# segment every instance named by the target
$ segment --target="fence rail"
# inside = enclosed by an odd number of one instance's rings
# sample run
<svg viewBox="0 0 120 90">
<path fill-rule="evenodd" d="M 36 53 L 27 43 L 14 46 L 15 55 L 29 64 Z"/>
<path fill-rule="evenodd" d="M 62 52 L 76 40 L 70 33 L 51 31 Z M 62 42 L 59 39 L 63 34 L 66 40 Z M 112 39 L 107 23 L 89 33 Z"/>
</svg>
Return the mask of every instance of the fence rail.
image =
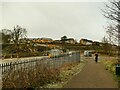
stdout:
<svg viewBox="0 0 120 90">
<path fill-rule="evenodd" d="M 24 72 L 22 71 L 29 72 L 30 72 L 40 68 L 44 71 L 44 67 L 50 68 L 48 69 L 51 70 L 57 70 L 63 66 L 63 65 L 68 64 L 79 62 L 80 62 L 80 52 L 73 52 L 73 53 L 61 55 L 60 57 L 52 58 L 32 58 L 28 59 L 28 58 L 23 60 L 19 60 L 12 62 L 4 63 L 0 64 L 0 73 L 1 71 L 0 75 L 1 73 L 0 78 L 0 87 L 4 87 L 6 86 L 6 78 L 7 76 L 8 82 L 9 82 L 9 75 L 11 79 L 13 77 L 15 77 L 11 80 L 13 81 L 13 79 L 20 77 L 22 76 L 20 75 Z M 3 83 L 3 86 L 2 85 L 1 83 Z M 10 84 L 8 83 L 7 85 L 8 85 Z M 12 75 L 14 76 L 11 76 Z"/>
<path fill-rule="evenodd" d="M 25 60 L 27 59 L 23 60 L 19 61 L 21 60 L 18 61 L 5 63 L 0 64 L 0 67 L 2 74 L 8 73 L 7 72 L 11 69 L 17 70 L 22 69 L 31 69 L 35 67 L 37 65 L 35 64 L 40 65 L 46 66 L 50 68 L 58 68 L 67 63 L 72 63 L 81 61 L 80 60 L 80 53 L 78 52 L 74 52 L 70 54 L 64 54 L 63 56 L 54 58 L 39 58 L 30 59 L 28 60 L 29 59 Z"/>
</svg>

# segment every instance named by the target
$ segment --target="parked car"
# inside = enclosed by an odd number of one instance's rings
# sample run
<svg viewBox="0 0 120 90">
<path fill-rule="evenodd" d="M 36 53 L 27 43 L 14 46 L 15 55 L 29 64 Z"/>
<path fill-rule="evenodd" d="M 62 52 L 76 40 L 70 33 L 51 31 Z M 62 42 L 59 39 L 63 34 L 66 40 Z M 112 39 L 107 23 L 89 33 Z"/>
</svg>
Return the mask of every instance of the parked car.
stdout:
<svg viewBox="0 0 120 90">
<path fill-rule="evenodd" d="M 88 57 L 92 57 L 92 52 L 90 51 L 84 51 L 84 56 Z"/>
<path fill-rule="evenodd" d="M 53 49 L 49 51 L 49 57 L 51 58 L 60 56 L 63 52 L 62 51 L 62 50 L 57 49 Z"/>
</svg>

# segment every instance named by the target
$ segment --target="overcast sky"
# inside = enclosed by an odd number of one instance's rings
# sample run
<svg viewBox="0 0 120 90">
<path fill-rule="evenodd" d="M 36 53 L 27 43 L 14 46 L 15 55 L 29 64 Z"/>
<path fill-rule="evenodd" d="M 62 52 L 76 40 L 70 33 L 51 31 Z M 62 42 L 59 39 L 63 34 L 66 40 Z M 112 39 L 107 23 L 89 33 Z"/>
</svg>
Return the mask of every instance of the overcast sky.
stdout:
<svg viewBox="0 0 120 90">
<path fill-rule="evenodd" d="M 28 37 L 36 37 L 40 38 L 42 37 L 46 37 L 54 39 L 59 39 L 63 36 L 65 35 L 69 38 L 74 38 L 78 40 L 79 40 L 82 38 L 84 38 L 92 40 L 101 41 L 101 40 L 105 34 L 105 29 L 102 27 L 106 25 L 106 20 L 102 14 L 100 8 L 103 8 L 104 5 L 103 2 L 2 2 L 2 4 L 0 4 L 0 14 L 1 12 L 0 19 L 0 26 L 2 25 L 1 29 L 2 28 L 14 29 L 13 28 L 13 26 L 18 25 L 19 25 L 22 27 L 26 28 Z"/>
</svg>

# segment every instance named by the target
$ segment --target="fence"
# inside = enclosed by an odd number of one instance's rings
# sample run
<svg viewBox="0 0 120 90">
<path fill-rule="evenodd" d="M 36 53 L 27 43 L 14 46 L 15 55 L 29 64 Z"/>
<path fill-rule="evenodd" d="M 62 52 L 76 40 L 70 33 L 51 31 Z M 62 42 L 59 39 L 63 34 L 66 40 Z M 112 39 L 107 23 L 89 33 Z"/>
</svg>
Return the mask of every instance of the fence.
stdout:
<svg viewBox="0 0 120 90">
<path fill-rule="evenodd" d="M 15 73 L 17 71 L 25 70 L 29 71 L 35 68 L 36 66 L 45 67 L 52 69 L 56 69 L 62 67 L 64 65 L 69 63 L 80 62 L 80 53 L 78 52 L 74 52 L 69 54 L 65 54 L 59 57 L 53 58 L 35 58 L 27 60 L 28 59 L 22 60 L 21 60 L 13 62 L 6 63 L 0 64 L 0 68 L 2 73 L 2 77 L 4 75 L 7 75 L 11 73 Z"/>
<path fill-rule="evenodd" d="M 64 56 L 53 58 L 35 58 L 27 60 L 26 59 L 24 60 L 13 62 L 11 62 L 0 64 L 0 66 L 2 74 L 4 74 L 8 72 L 11 68 L 15 70 L 13 71 L 20 69 L 32 69 L 37 65 L 35 64 L 40 65 L 46 66 L 50 68 L 58 68 L 67 63 L 72 63 L 81 61 L 80 60 L 80 53 L 78 52 L 73 52 L 75 53 L 67 54 L 62 55 Z"/>
</svg>

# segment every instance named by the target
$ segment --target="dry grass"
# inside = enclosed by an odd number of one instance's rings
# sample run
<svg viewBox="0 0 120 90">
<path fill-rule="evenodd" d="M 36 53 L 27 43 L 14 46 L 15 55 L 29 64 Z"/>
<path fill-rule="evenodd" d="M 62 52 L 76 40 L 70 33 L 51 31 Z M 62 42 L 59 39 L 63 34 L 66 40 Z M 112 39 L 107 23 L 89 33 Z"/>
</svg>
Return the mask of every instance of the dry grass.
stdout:
<svg viewBox="0 0 120 90">
<path fill-rule="evenodd" d="M 105 66 L 106 70 L 108 70 L 112 72 L 114 75 L 115 73 L 115 67 L 118 62 L 117 59 L 117 57 L 115 57 L 103 56 L 101 61 Z"/>
<path fill-rule="evenodd" d="M 103 60 L 101 61 L 105 66 L 106 70 L 110 71 L 113 75 L 113 76 L 118 83 L 118 87 L 120 87 L 120 76 L 116 76 L 116 64 L 118 64 L 117 57 L 114 57 L 104 56 Z"/>
<path fill-rule="evenodd" d="M 3 89 L 6 88 L 60 88 L 76 74 L 81 70 L 84 65 L 84 63 L 68 63 L 64 65 L 61 68 L 57 69 L 49 68 L 46 66 L 42 67 L 39 65 L 38 65 L 33 69 L 27 70 L 29 69 L 22 69 L 14 71 L 13 70 L 15 69 L 13 69 L 7 74 L 3 76 Z"/>
<path fill-rule="evenodd" d="M 59 81 L 59 76 L 60 70 L 58 69 L 52 69 L 45 66 L 46 67 L 36 66 L 35 68 L 30 70 L 24 69 L 17 70 L 15 71 L 11 70 L 11 72 L 9 72 L 9 75 L 4 75 L 3 78 L 3 88 L 38 88 L 45 85 L 46 84 L 55 82 Z"/>
<path fill-rule="evenodd" d="M 60 72 L 60 76 L 59 74 L 60 79 L 60 83 L 59 81 L 53 84 L 49 84 L 44 87 L 47 88 L 60 88 L 64 87 L 65 84 L 73 78 L 71 77 L 73 77 L 79 73 L 83 68 L 85 64 L 85 62 L 80 62 L 82 63 L 71 63 L 65 64 L 62 68 L 61 66 Z"/>
</svg>

